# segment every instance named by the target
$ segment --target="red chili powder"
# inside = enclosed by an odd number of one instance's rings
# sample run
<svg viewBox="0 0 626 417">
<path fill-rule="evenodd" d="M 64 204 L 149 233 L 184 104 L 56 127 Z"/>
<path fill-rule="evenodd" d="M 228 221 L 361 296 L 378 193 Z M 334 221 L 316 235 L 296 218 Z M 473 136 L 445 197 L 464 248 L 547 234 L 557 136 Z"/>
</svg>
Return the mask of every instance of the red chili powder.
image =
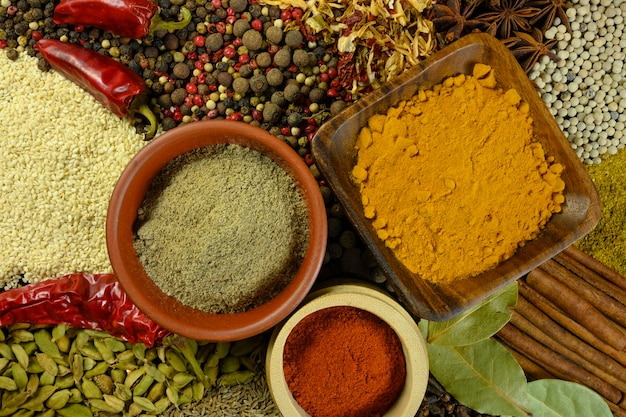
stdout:
<svg viewBox="0 0 626 417">
<path fill-rule="evenodd" d="M 381 417 L 396 401 L 405 384 L 406 372 L 405 360 L 400 340 L 392 328 L 377 316 L 365 310 L 347 306 L 325 308 L 309 315 L 296 325 L 287 338 L 283 355 L 284 373 L 288 387 L 298 404 L 312 417 Z"/>
</svg>

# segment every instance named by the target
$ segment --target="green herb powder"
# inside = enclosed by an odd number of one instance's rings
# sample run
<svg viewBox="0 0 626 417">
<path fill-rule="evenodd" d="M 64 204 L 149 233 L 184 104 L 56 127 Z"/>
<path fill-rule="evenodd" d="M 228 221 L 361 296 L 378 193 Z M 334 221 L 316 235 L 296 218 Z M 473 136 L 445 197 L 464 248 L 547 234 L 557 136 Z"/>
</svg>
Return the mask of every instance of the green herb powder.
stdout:
<svg viewBox="0 0 626 417">
<path fill-rule="evenodd" d="M 626 276 L 626 149 L 621 149 L 616 155 L 608 158 L 600 164 L 586 165 L 585 166 L 598 191 L 602 208 L 601 218 L 596 228 L 576 243 L 577 247 L 622 275 Z"/>
<path fill-rule="evenodd" d="M 208 146 L 182 155 L 170 162 L 154 180 L 138 212 L 135 240 L 135 248 L 146 272 L 163 291 L 188 306 L 214 313 L 230 313 L 244 311 L 264 303 L 283 289 L 291 280 L 302 262 L 308 243 L 308 228 L 306 206 L 298 189 L 289 175 L 268 157 L 252 149 L 233 144 Z"/>
</svg>

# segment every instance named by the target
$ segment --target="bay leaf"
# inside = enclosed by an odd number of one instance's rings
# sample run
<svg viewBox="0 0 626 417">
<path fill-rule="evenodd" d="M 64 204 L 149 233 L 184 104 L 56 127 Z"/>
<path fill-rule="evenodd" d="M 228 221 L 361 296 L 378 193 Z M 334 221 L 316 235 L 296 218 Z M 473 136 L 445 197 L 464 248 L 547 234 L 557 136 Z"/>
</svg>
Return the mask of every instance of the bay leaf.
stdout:
<svg viewBox="0 0 626 417">
<path fill-rule="evenodd" d="M 533 412 L 533 417 L 612 417 L 613 415 L 607 404 L 601 396 L 587 387 L 580 384 L 568 381 L 553 379 L 540 379 L 532 382 L 528 384 L 529 409 Z"/>
<path fill-rule="evenodd" d="M 427 342 L 431 344 L 450 346 L 464 346 L 479 342 L 492 336 L 504 326 L 511 318 L 510 308 L 516 306 L 518 294 L 517 280 L 492 295 L 476 306 L 450 320 L 439 322 L 428 322 Z"/>
<path fill-rule="evenodd" d="M 504 347 L 494 340 L 489 338 L 468 346 L 444 346 L 427 344 L 428 353 L 431 373 L 445 388 L 452 395 L 461 403 L 474 410 L 484 414 L 524 417 L 530 415 L 527 406 L 527 382 L 523 370 L 514 358 Z"/>
</svg>

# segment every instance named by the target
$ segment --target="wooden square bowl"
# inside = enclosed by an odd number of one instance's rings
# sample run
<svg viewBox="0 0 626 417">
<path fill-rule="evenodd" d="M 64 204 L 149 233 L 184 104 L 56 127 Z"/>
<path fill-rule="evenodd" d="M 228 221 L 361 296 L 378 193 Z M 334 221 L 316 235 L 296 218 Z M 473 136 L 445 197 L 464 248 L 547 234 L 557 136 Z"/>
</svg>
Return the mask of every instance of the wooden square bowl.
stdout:
<svg viewBox="0 0 626 417">
<path fill-rule="evenodd" d="M 471 34 L 460 39 L 350 106 L 321 126 L 312 141 L 312 151 L 317 165 L 342 204 L 349 218 L 374 255 L 403 304 L 413 313 L 428 320 L 441 321 L 449 319 L 476 304 L 508 283 L 519 278 L 555 255 L 592 230 L 600 219 L 600 205 L 597 192 L 582 164 L 551 114 L 540 98 L 534 86 L 508 49 L 498 40 L 488 34 Z M 553 156 L 564 168 L 562 178 L 565 183 L 565 201 L 561 213 L 553 215 L 540 234 L 517 250 L 513 256 L 493 268 L 473 277 L 446 284 L 435 284 L 408 270 L 377 235 L 370 221 L 364 215 L 359 189 L 350 176 L 356 160 L 355 143 L 360 130 L 372 115 L 386 113 L 387 109 L 414 96 L 421 89 L 428 89 L 449 77 L 461 74 L 471 74 L 476 63 L 488 64 L 494 69 L 497 82 L 503 89 L 515 88 L 523 100 L 529 104 L 530 114 L 534 121 L 535 140 L 541 143 L 547 155 Z"/>
</svg>

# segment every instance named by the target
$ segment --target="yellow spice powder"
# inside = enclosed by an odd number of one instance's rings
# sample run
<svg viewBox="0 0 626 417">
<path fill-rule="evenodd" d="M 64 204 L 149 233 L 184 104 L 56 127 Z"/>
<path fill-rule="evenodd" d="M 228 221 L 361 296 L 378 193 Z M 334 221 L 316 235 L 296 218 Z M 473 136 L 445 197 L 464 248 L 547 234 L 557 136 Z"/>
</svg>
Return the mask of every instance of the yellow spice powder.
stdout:
<svg viewBox="0 0 626 417">
<path fill-rule="evenodd" d="M 504 91 L 496 85 L 493 69 L 478 63 L 472 76 L 458 75 L 391 108 L 386 115 L 374 115 L 360 132 L 356 145 L 358 156 L 351 176 L 359 184 L 365 216 L 370 219 L 379 236 L 409 270 L 433 282 L 442 283 L 473 276 L 493 267 L 513 255 L 517 248 L 535 237 L 554 212 L 560 212 L 563 201 L 564 182 L 560 177 L 563 167 L 551 157 L 546 158 L 542 145 L 533 139 L 533 128 L 528 106 L 514 89 Z"/>
</svg>

